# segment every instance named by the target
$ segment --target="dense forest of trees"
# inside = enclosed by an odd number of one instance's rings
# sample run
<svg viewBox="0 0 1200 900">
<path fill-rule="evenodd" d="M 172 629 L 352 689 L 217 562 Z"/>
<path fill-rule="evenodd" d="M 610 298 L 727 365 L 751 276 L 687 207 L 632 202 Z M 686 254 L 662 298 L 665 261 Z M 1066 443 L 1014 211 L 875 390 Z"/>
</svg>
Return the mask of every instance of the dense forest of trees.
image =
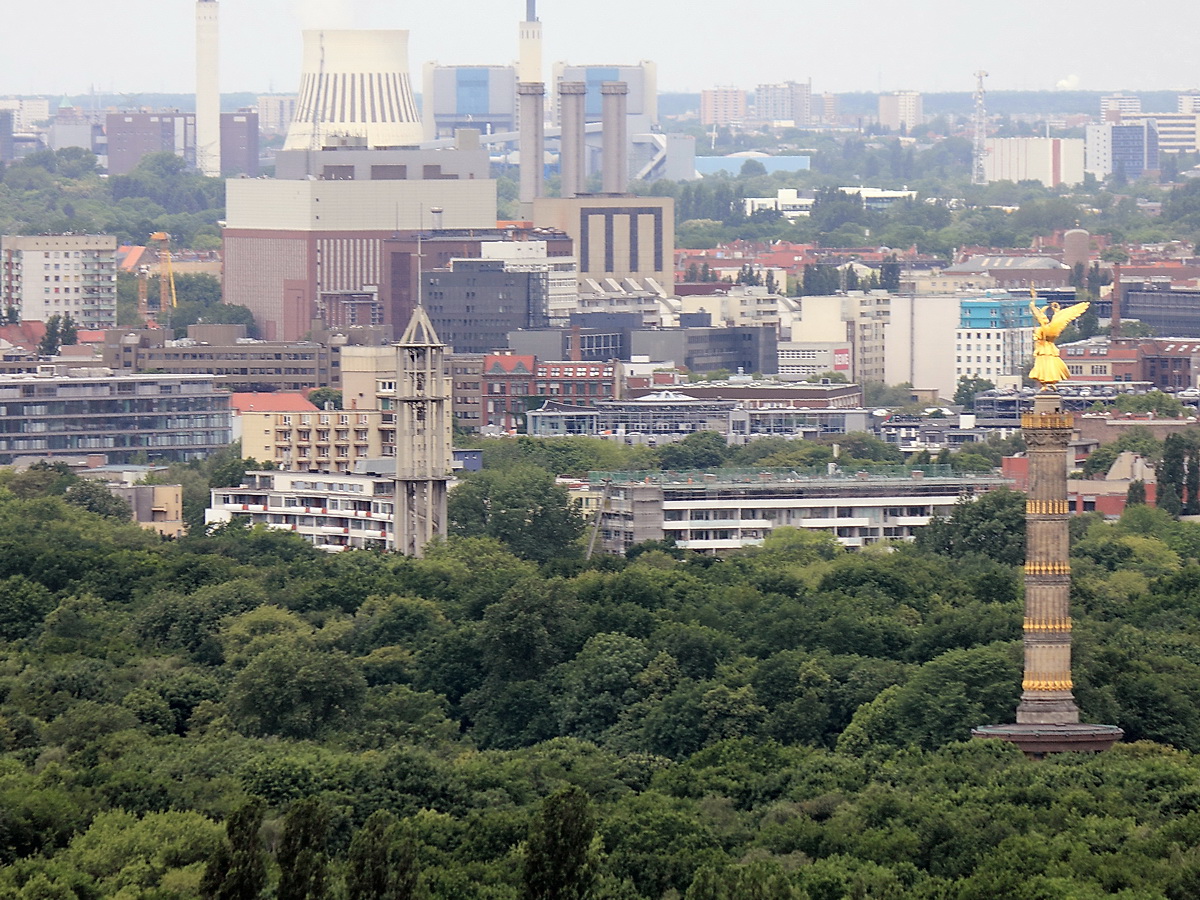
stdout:
<svg viewBox="0 0 1200 900">
<path fill-rule="evenodd" d="M 151 232 L 164 231 L 171 234 L 176 246 L 212 251 L 220 247 L 219 221 L 224 218 L 224 181 L 205 177 L 187 167 L 184 161 L 169 152 L 150 154 L 128 175 L 105 178 L 98 172 L 96 155 L 80 148 L 66 148 L 56 151 L 39 151 L 0 169 L 0 234 L 30 234 L 74 232 L 114 234 L 121 243 L 143 244 Z"/>
<path fill-rule="evenodd" d="M 1194 897 L 1200 880 L 1200 647 L 1193 627 L 1200 595 L 1200 527 L 1138 505 L 1116 524 L 1085 516 L 1074 521 L 1076 692 L 1086 719 L 1121 725 L 1128 741 L 1105 755 L 1028 763 L 1008 744 L 966 741 L 971 726 L 1011 719 L 1020 686 L 1022 495 L 1000 490 L 929 529 L 917 544 L 850 555 L 827 536 L 780 528 L 763 546 L 714 560 L 663 546 L 637 547 L 629 559 L 519 558 L 494 537 L 454 537 L 417 560 L 366 551 L 324 556 L 291 534 L 231 527 L 168 542 L 69 497 L 70 482 L 52 466 L 0 480 L 0 895 L 14 900 L 215 897 L 639 898 Z M 209 478 L 236 478 L 240 461 L 229 458 Z M 529 453 L 498 470 L 511 475 L 531 466 Z M 532 491 L 516 478 L 494 490 Z"/>
</svg>

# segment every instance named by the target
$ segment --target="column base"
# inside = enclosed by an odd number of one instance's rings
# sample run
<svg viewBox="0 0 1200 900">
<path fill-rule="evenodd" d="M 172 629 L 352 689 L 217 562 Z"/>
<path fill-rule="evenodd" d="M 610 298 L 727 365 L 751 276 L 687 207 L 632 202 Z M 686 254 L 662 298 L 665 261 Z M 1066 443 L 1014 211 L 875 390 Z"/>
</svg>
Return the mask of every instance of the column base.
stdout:
<svg viewBox="0 0 1200 900">
<path fill-rule="evenodd" d="M 1073 697 L 1069 696 L 1061 698 L 1023 698 L 1017 707 L 1016 722 L 1020 725 L 1055 725 L 1078 724 L 1080 720 L 1080 714 Z"/>
<path fill-rule="evenodd" d="M 1123 730 L 1117 726 L 1082 724 L 1052 724 L 1048 725 L 1012 724 L 984 726 L 971 730 L 972 737 L 978 739 L 1000 739 L 1016 744 L 1029 759 L 1041 759 L 1050 754 L 1068 752 L 1079 752 L 1094 753 L 1106 751 L 1125 736 Z"/>
</svg>

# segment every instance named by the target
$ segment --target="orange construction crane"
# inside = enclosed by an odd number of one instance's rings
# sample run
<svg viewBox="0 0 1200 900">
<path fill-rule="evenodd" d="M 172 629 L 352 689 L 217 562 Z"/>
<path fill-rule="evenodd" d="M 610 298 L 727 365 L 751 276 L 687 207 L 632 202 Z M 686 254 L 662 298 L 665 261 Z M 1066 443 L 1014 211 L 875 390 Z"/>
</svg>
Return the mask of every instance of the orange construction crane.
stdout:
<svg viewBox="0 0 1200 900">
<path fill-rule="evenodd" d="M 170 248 L 171 236 L 165 232 L 155 232 L 150 235 L 150 241 L 158 244 L 160 288 L 159 309 L 159 316 L 166 316 L 168 323 L 170 318 L 169 310 L 177 307 L 177 297 Z"/>
</svg>

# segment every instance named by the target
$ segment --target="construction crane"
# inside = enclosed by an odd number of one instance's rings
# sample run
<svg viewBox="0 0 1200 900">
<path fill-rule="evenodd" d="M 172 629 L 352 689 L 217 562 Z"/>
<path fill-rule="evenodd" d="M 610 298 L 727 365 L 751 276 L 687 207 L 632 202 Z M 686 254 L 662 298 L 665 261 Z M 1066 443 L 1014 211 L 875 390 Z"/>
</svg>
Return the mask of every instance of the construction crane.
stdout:
<svg viewBox="0 0 1200 900">
<path fill-rule="evenodd" d="M 985 103 L 985 95 L 984 80 L 988 75 L 987 71 L 980 70 L 975 73 L 977 82 L 974 98 L 973 133 L 972 184 L 981 185 L 987 182 L 985 169 L 987 117 Z"/>
<path fill-rule="evenodd" d="M 155 232 L 150 235 L 150 242 L 158 244 L 160 290 L 159 305 L 159 315 L 166 317 L 168 324 L 170 320 L 170 313 L 177 305 L 177 299 L 170 247 L 171 237 L 167 232 Z"/>
</svg>

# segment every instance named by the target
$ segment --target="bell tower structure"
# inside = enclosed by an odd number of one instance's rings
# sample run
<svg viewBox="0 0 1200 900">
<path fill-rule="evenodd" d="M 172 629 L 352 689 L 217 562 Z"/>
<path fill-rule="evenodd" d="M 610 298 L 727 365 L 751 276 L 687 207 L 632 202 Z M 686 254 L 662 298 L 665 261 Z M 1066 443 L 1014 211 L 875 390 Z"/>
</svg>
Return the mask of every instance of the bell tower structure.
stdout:
<svg viewBox="0 0 1200 900">
<path fill-rule="evenodd" d="M 444 346 L 439 339 L 423 306 L 418 305 L 400 341 L 394 345 L 396 352 L 395 414 L 396 418 L 395 550 L 408 556 L 421 557 L 430 540 L 447 535 L 447 488 L 452 466 L 452 422 L 450 381 L 444 369 Z"/>
</svg>

